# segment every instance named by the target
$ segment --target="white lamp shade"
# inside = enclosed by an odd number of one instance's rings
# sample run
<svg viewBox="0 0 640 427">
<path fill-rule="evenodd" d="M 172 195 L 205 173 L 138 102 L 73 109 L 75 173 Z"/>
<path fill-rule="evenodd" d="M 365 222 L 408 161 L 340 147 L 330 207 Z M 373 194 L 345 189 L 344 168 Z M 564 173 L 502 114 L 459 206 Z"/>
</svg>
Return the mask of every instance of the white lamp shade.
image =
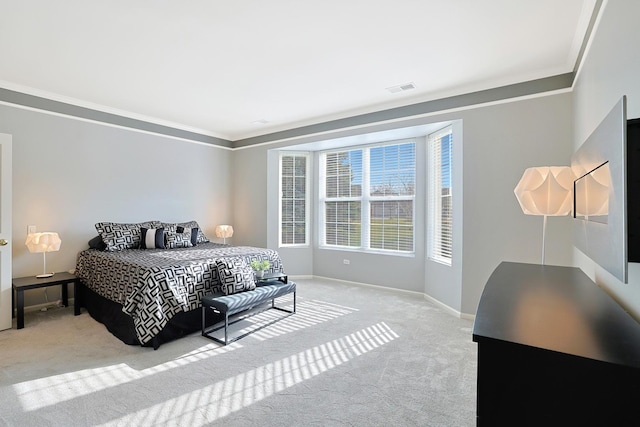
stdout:
<svg viewBox="0 0 640 427">
<path fill-rule="evenodd" d="M 40 253 L 58 251 L 61 245 L 61 240 L 57 232 L 42 232 L 38 233 L 34 233 L 28 234 L 25 244 L 31 253 Z"/>
<path fill-rule="evenodd" d="M 573 203 L 572 192 L 574 177 L 570 167 L 533 167 L 525 170 L 523 175 L 518 184 L 514 190 L 516 197 L 524 213 L 530 215 L 561 216 L 567 215 L 571 212 Z"/>
<path fill-rule="evenodd" d="M 234 231 L 232 226 L 230 225 L 218 225 L 217 227 L 216 225 L 215 233 L 217 237 L 222 238 L 227 238 L 232 237 Z"/>
</svg>

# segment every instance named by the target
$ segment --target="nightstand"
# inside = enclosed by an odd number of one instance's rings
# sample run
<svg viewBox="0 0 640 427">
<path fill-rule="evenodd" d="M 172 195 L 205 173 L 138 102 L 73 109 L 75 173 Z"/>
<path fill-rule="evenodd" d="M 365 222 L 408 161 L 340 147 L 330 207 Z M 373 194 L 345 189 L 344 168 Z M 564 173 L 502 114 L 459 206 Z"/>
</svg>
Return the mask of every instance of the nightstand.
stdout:
<svg viewBox="0 0 640 427">
<path fill-rule="evenodd" d="M 62 285 L 62 302 L 64 306 L 68 306 L 68 284 L 73 283 L 74 296 L 76 296 L 76 276 L 67 272 L 60 272 L 46 278 L 37 278 L 33 276 L 12 279 L 13 290 L 12 297 L 12 318 L 15 309 L 17 308 L 17 329 L 24 329 L 24 291 L 27 290 L 53 286 Z M 80 304 L 74 304 L 74 315 L 80 315 Z"/>
</svg>

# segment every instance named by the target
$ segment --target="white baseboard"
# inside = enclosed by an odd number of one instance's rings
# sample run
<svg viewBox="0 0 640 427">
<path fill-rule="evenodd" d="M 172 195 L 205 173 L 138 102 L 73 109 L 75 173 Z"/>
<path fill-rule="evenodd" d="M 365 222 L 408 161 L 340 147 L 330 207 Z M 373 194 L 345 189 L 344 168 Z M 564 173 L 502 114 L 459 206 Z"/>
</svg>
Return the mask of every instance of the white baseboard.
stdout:
<svg viewBox="0 0 640 427">
<path fill-rule="evenodd" d="M 58 301 L 49 301 L 49 302 L 38 304 L 27 306 L 24 307 L 24 312 L 27 313 L 38 311 L 40 311 L 44 308 L 47 308 L 58 307 L 57 302 Z M 74 303 L 74 298 L 69 298 L 68 301 L 68 305 L 69 307 L 73 307 Z M 17 307 L 15 311 L 16 317 L 17 315 Z"/>
<path fill-rule="evenodd" d="M 423 295 L 424 294 L 419 292 L 390 287 L 365 283 L 361 282 L 357 282 L 327 277 L 321 276 L 312 276 L 311 279 L 317 278 L 318 279 L 323 279 L 359 286 L 376 288 L 393 291 L 411 294 L 417 296 Z"/>
<path fill-rule="evenodd" d="M 378 285 L 344 280 L 321 276 L 300 276 L 309 279 L 313 279 L 313 278 L 329 280 L 353 285 L 376 288 L 410 294 L 417 296 L 421 296 L 425 299 L 433 303 L 447 312 L 461 319 L 471 320 L 475 320 L 475 315 L 472 314 L 462 313 L 423 292 L 413 291 Z"/>
<path fill-rule="evenodd" d="M 291 276 L 287 276 L 292 280 L 308 280 L 313 279 L 314 276 L 312 275 L 294 275 L 296 276 L 289 275 Z"/>
</svg>

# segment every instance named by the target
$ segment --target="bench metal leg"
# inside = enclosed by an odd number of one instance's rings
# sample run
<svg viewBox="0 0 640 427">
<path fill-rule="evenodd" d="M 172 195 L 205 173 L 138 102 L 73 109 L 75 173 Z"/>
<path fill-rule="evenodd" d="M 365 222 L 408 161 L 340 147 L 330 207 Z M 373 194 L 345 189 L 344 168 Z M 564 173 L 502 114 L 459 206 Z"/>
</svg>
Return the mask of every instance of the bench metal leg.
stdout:
<svg viewBox="0 0 640 427">
<path fill-rule="evenodd" d="M 228 342 L 228 328 L 229 324 L 228 319 L 229 318 L 228 313 L 225 313 L 225 319 L 224 330 L 225 334 L 224 345 L 226 346 Z"/>
</svg>

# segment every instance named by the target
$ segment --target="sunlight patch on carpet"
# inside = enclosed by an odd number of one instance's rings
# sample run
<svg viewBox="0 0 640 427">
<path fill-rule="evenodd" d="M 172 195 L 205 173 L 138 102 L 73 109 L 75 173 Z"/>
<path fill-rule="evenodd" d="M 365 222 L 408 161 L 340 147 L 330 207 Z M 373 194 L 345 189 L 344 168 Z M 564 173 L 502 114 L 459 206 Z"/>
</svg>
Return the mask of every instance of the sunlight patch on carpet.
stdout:
<svg viewBox="0 0 640 427">
<path fill-rule="evenodd" d="M 271 396 L 351 361 L 392 341 L 399 337 L 386 323 L 381 322 L 343 337 L 308 349 L 271 363 L 266 364 L 246 372 L 179 396 L 117 419 L 102 424 L 103 426 L 124 425 L 154 425 L 161 426 L 175 425 L 202 426 L 233 413 Z"/>
<path fill-rule="evenodd" d="M 214 343 L 208 343 L 195 350 L 158 365 L 141 370 L 137 370 L 124 363 L 76 371 L 32 380 L 14 384 L 13 388 L 25 411 L 36 410 L 59 403 L 142 379 L 151 375 L 159 374 L 244 347 L 238 341 L 229 345 L 222 347 Z M 251 335 L 261 340 L 293 332 L 329 321 L 359 310 L 354 308 L 313 300 L 298 302 L 298 313 Z M 245 328 L 250 329 L 273 320 L 271 309 L 246 320 L 251 324 Z M 237 324 L 242 327 L 244 321 Z M 283 301 L 288 299 L 284 296 Z"/>
</svg>

